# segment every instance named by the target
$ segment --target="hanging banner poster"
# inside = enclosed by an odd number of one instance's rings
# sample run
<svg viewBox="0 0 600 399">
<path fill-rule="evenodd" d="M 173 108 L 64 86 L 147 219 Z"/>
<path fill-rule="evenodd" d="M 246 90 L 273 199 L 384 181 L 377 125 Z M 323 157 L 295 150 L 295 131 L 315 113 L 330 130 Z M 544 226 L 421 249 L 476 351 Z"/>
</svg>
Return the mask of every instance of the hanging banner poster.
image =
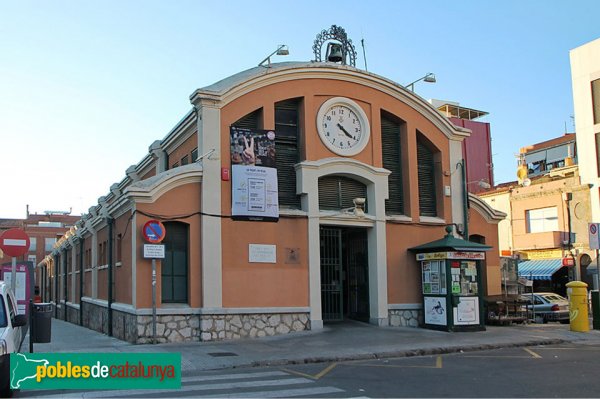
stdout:
<svg viewBox="0 0 600 399">
<path fill-rule="evenodd" d="M 278 190 L 275 151 L 275 132 L 270 130 L 247 129 L 230 127 L 230 146 L 232 169 L 232 217 L 236 220 L 269 221 L 277 221 L 279 216 L 278 207 Z"/>
</svg>

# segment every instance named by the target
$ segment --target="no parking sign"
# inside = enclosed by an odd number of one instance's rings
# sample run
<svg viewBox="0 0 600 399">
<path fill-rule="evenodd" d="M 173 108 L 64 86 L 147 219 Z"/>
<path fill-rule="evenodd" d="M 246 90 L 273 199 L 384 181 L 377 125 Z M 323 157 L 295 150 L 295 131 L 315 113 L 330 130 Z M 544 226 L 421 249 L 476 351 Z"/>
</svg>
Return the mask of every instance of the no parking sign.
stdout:
<svg viewBox="0 0 600 399">
<path fill-rule="evenodd" d="M 146 241 L 152 244 L 158 244 L 165 238 L 166 230 L 164 226 L 160 221 L 156 220 L 150 220 L 143 225 L 142 233 Z"/>
<path fill-rule="evenodd" d="M 600 233 L 599 234 L 600 228 L 600 223 L 589 223 L 589 229 L 588 227 L 589 235 L 589 248 L 592 249 L 600 249 L 600 241 L 599 237 Z"/>
</svg>

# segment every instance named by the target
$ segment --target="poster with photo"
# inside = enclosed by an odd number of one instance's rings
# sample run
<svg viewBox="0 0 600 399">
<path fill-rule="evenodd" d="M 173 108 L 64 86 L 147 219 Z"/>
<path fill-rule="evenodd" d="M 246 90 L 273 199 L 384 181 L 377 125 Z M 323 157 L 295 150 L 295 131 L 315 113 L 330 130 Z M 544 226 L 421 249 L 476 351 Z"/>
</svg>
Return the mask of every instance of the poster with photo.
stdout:
<svg viewBox="0 0 600 399">
<path fill-rule="evenodd" d="M 230 127 L 230 142 L 232 185 L 232 217 L 237 220 L 268 221 L 277 221 L 279 216 L 278 209 L 278 190 L 275 145 L 275 132 L 270 130 L 249 129 Z"/>
</svg>

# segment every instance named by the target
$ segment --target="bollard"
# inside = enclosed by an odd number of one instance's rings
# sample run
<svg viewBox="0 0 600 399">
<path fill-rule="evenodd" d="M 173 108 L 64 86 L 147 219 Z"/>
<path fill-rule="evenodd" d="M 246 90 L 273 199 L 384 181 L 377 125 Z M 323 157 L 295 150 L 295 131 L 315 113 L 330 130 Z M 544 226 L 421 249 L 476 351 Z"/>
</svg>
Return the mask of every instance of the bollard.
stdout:
<svg viewBox="0 0 600 399">
<path fill-rule="evenodd" d="M 588 307 L 587 284 L 580 281 L 573 281 L 567 284 L 566 284 L 569 301 L 570 327 L 570 331 L 583 332 L 589 332 Z"/>
<path fill-rule="evenodd" d="M 596 330 L 600 330 L 600 292 L 596 290 L 597 291 L 591 291 L 592 316 L 593 318 L 593 329 Z"/>
</svg>

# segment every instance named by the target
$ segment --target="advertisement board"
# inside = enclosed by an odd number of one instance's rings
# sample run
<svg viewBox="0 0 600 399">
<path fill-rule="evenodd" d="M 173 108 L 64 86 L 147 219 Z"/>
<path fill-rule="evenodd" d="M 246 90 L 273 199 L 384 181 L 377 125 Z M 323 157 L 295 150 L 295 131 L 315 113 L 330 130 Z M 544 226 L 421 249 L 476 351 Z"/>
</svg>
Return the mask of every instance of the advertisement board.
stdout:
<svg viewBox="0 0 600 399">
<path fill-rule="evenodd" d="M 278 189 L 275 146 L 275 132 L 270 130 L 246 129 L 230 127 L 230 144 L 232 171 L 232 217 L 237 220 L 270 221 L 277 221 L 279 217 L 278 198 Z"/>
<path fill-rule="evenodd" d="M 30 262 L 17 261 L 16 268 L 16 274 L 15 297 L 17 301 L 18 313 L 21 314 L 25 314 L 28 307 L 29 300 L 32 295 L 29 282 L 29 272 Z M 7 284 L 10 286 L 12 282 L 12 263 L 3 263 L 0 270 L 1 274 L 0 278 Z"/>
</svg>

